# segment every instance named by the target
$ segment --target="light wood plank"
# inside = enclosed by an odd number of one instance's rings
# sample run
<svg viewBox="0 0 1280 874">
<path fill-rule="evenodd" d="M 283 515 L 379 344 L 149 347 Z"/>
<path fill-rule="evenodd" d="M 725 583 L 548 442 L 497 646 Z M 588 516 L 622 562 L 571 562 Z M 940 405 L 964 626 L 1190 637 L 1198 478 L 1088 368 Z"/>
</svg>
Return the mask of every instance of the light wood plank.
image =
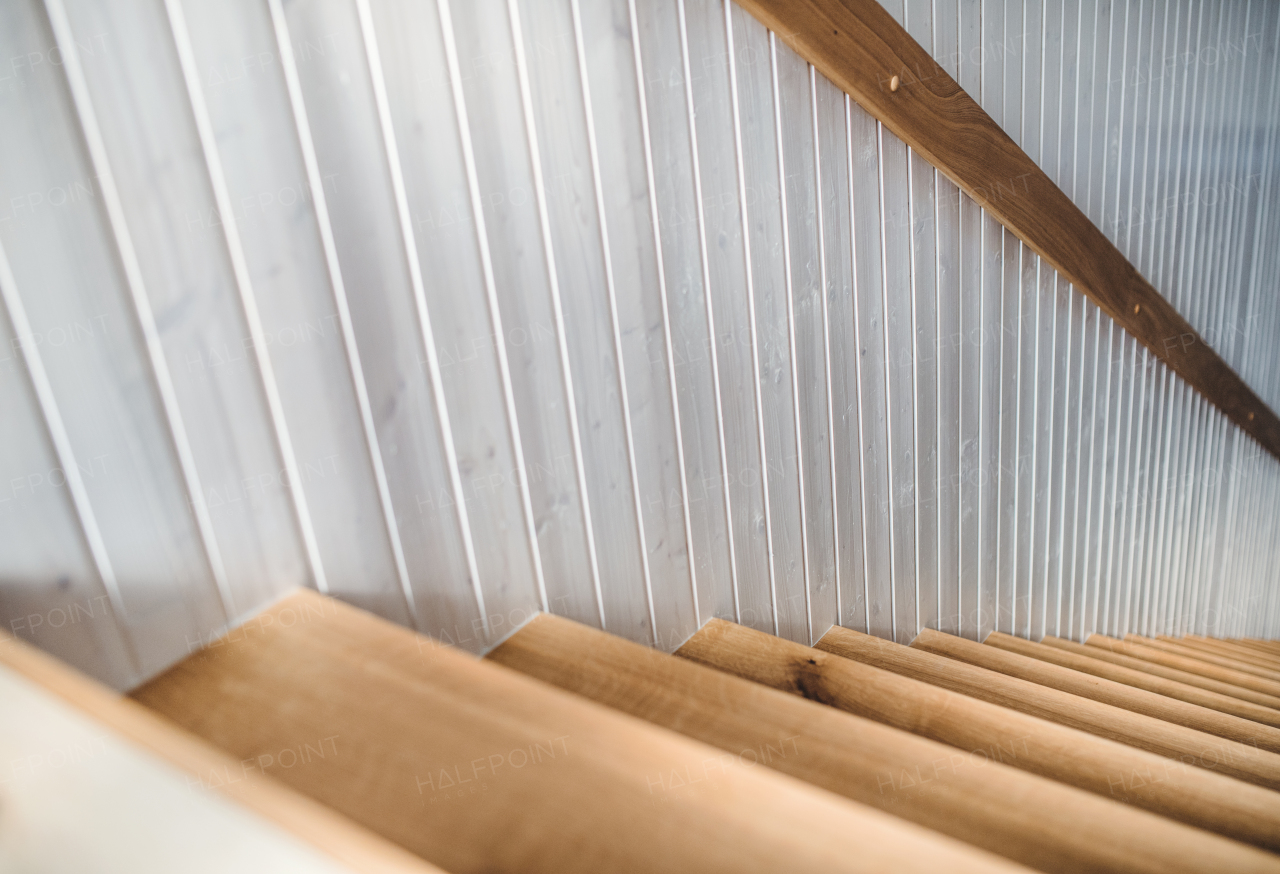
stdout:
<svg viewBox="0 0 1280 874">
<path fill-rule="evenodd" d="M 1164 640 L 1243 661 L 1273 670 L 1280 670 L 1280 657 L 1243 647 L 1231 642 L 1189 635 L 1181 638 L 1159 635 L 1157 639 Z"/>
<path fill-rule="evenodd" d="M 1144 637 L 1132 634 L 1127 634 L 1124 641 L 1136 643 L 1166 652 L 1191 658 L 1217 666 L 1252 675 L 1273 682 L 1280 683 L 1280 672 L 1261 667 L 1240 659 L 1222 656 L 1169 640 Z"/>
<path fill-rule="evenodd" d="M 815 646 L 827 651 L 1006 707 L 1274 790 L 1280 788 L 1280 759 L 1269 758 L 1257 749 L 1129 711 L 939 655 L 842 628 L 834 628 Z"/>
<path fill-rule="evenodd" d="M 259 616 L 258 633 L 201 651 L 134 693 L 138 699 L 244 760 L 272 755 L 318 737 L 337 737 L 341 754 L 272 772 L 287 784 L 452 872 L 723 871 L 833 870 L 838 871 L 1014 871 L 1020 867 L 776 773 L 726 758 L 722 752 L 455 650 L 331 599 L 302 590 Z"/>
<path fill-rule="evenodd" d="M 997 632 L 983 641 L 986 645 L 1136 688 L 1265 725 L 1280 729 L 1280 711 L 1197 686 L 1142 671 L 1116 663 L 1111 663 L 1069 650 L 1030 641 Z"/>
<path fill-rule="evenodd" d="M 1100 646 L 1089 646 L 1065 639 L 1048 636 L 1041 640 L 1042 645 L 1077 655 L 1123 667 L 1143 673 L 1214 692 L 1271 709 L 1280 709 L 1280 697 L 1274 696 L 1198 674 L 1132 656 Z"/>
<path fill-rule="evenodd" d="M 1121 682 L 1045 661 L 1017 651 L 1010 644 L 1000 648 L 926 629 L 911 643 L 912 647 L 1070 694 L 1248 746 L 1256 748 L 1255 764 L 1269 773 L 1280 773 L 1280 730 L 1252 721 Z M 1038 645 L 1021 640 L 1033 648 Z"/>
<path fill-rule="evenodd" d="M 1188 655 L 1177 654 L 1133 641 L 1121 640 L 1098 634 L 1094 634 L 1085 640 L 1085 645 L 1129 656 L 1163 666 L 1171 667 L 1201 676 L 1241 687 L 1273 697 L 1280 697 L 1280 683 L 1275 683 L 1252 674 L 1223 667 L 1200 660 Z"/>
<path fill-rule="evenodd" d="M 678 650 L 676 655 L 960 748 L 976 761 L 985 757 L 1274 851 L 1280 851 L 1280 812 L 1270 791 L 1010 709 L 721 620 L 712 620 Z"/>
<path fill-rule="evenodd" d="M 490 653 L 487 659 L 737 755 L 965 841 L 1043 871 L 1192 871 L 1257 866 L 1280 870 L 1280 859 L 1146 812 L 995 762 L 973 764 L 951 747 L 651 649 L 565 619 L 543 613 Z"/>
</svg>

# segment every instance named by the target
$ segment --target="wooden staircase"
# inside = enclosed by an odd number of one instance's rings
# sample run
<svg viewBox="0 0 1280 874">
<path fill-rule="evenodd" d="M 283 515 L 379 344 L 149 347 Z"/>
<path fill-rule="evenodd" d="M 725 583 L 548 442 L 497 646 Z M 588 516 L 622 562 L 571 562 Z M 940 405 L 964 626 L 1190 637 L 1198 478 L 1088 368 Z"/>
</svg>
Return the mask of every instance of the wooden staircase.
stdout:
<svg viewBox="0 0 1280 874">
<path fill-rule="evenodd" d="M 1280 646 L 1258 641 L 1091 638 L 1087 646 L 1050 638 L 1039 644 L 995 633 L 984 644 L 926 630 L 909 647 L 836 627 L 812 648 L 714 619 L 671 656 L 556 616 L 541 614 L 480 660 L 312 591 L 299 591 L 132 693 L 135 701 L 221 752 L 201 780 L 222 780 L 218 767 L 302 800 L 352 830 L 450 872 L 743 871 L 1280 871 L 1280 699 L 1257 685 L 1280 682 Z"/>
</svg>

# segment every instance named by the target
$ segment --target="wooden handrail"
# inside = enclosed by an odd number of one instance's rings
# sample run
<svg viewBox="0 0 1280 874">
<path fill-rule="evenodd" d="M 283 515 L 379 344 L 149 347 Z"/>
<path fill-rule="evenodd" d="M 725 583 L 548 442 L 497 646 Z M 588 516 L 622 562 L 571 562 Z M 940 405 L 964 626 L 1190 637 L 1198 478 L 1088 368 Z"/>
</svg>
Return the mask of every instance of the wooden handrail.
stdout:
<svg viewBox="0 0 1280 874">
<path fill-rule="evenodd" d="M 563 618 L 541 614 L 485 657 L 577 694 L 916 823 L 1043 871 L 1176 871 L 1223 870 L 1266 863 L 1280 871 L 1280 861 L 1238 843 L 994 761 L 974 764 L 952 747 L 658 651 Z"/>
<path fill-rule="evenodd" d="M 1107 650 L 1214 679 L 1275 697 L 1280 697 L 1280 684 L 1249 673 L 1209 663 L 1191 656 L 1167 651 L 1134 641 L 1122 640 L 1099 634 L 1094 634 L 1085 640 L 1086 645 Z"/>
<path fill-rule="evenodd" d="M 1086 674 L 1147 691 L 1275 728 L 1280 730 L 1280 711 L 1204 688 L 1142 671 L 1125 665 L 1110 663 L 1088 655 L 1015 637 L 995 631 L 985 639 L 984 645 L 1036 659 Z"/>
<path fill-rule="evenodd" d="M 1033 657 L 960 637 L 926 629 L 911 643 L 912 647 L 1063 692 L 1256 748 L 1254 757 L 1260 765 L 1280 772 L 1280 729 L 1119 682 L 1040 660 Z"/>
<path fill-rule="evenodd" d="M 1272 851 L 1280 851 L 1280 814 L 1272 791 L 1062 725 L 735 624 L 712 619 L 676 652 L 678 656 L 948 744 L 976 757 L 985 757 Z"/>
<path fill-rule="evenodd" d="M 1280 458 L 1280 419 L 1200 336 L 1046 174 L 876 0 L 736 0 L 741 5 L 911 147 L 929 161 L 1050 264 L 1273 455 Z M 888 86 L 895 76 L 901 84 L 895 91 Z"/>
</svg>

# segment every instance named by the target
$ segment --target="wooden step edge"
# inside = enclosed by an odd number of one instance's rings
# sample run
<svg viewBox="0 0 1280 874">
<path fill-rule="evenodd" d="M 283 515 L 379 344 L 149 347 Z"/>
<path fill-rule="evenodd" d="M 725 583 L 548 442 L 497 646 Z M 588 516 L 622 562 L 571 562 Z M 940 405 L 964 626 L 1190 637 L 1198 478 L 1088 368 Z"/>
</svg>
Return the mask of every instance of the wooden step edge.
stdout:
<svg viewBox="0 0 1280 874">
<path fill-rule="evenodd" d="M 711 620 L 675 653 L 679 656 L 944 743 L 975 756 L 979 755 L 1195 826 L 1280 853 L 1280 814 L 1272 791 L 927 683 L 839 652 L 807 647 L 725 621 Z M 928 655 L 876 638 L 869 640 L 922 657 Z"/>
<path fill-rule="evenodd" d="M 121 738 L 171 764 L 205 788 L 215 791 L 356 871 L 372 874 L 434 874 L 441 870 L 324 806 L 278 783 L 143 706 L 117 693 L 30 645 L 0 631 L 0 662 L 83 712 Z"/>
<path fill-rule="evenodd" d="M 486 658 L 585 697 L 865 804 L 1043 871 L 1161 872 L 1268 868 L 1280 872 L 1280 860 L 1254 848 L 995 761 L 972 763 L 947 745 L 644 646 L 564 618 L 541 614 L 488 654 Z"/>
</svg>

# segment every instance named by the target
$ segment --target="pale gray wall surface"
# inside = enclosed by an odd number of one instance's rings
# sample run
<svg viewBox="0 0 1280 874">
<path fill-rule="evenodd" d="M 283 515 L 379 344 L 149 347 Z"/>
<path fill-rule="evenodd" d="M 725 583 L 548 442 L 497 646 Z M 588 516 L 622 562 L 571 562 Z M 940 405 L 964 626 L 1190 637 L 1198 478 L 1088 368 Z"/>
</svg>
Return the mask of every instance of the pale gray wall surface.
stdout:
<svg viewBox="0 0 1280 874">
<path fill-rule="evenodd" d="M 10 630 L 121 688 L 154 673 L 292 586 L 310 585 L 477 652 L 543 608 L 670 650 L 714 614 L 809 643 L 835 622 L 906 642 L 923 626 L 979 637 L 996 628 L 1027 636 L 1133 630 L 1274 635 L 1280 467 L 930 166 L 737 7 L 708 0 L 487 0 L 483 2 L 7 0 L 0 8 L 0 331 L 0 394 L 0 616 Z M 1196 325 L 1253 326 L 1222 351 L 1265 396 L 1275 377 L 1274 89 L 1249 95 L 1265 112 L 1230 161 L 1163 158 L 1203 129 L 1116 117 L 1089 135 L 1132 156 L 1141 137 L 1151 161 L 1114 165 L 1095 219 Z M 939 2 L 906 25 L 1079 202 L 1048 144 L 1066 142 L 1057 66 L 983 53 L 996 23 L 1052 40 L 1044 6 L 1002 10 Z M 1186 221 L 1105 222 L 1151 210 L 1167 180 L 1237 165 L 1259 175 L 1257 188 Z M 1259 53 L 1244 60 L 1273 77 L 1278 15 L 1256 1 Z M 1181 251 L 1193 227 L 1200 260 L 1166 277 L 1151 267 Z M 1243 114 L 1198 139 L 1244 130 Z"/>
</svg>

